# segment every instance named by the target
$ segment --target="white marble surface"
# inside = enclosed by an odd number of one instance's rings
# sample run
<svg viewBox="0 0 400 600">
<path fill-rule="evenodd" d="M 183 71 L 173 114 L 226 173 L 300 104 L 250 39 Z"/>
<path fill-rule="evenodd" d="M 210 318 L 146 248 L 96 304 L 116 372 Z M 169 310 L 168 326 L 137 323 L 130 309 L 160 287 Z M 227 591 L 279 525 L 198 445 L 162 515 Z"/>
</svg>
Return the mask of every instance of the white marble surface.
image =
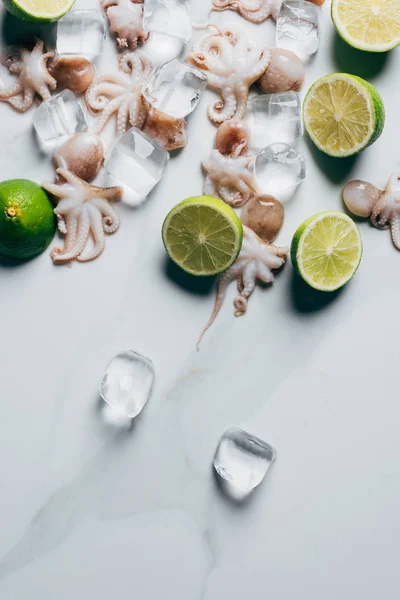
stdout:
<svg viewBox="0 0 400 600">
<path fill-rule="evenodd" d="M 193 600 L 241 599 L 249 596 L 275 600 L 398 599 L 400 592 L 398 561 L 400 520 L 399 352 L 397 311 L 400 301 L 400 257 L 391 244 L 389 234 L 360 223 L 365 249 L 359 273 L 344 291 L 323 304 L 296 281 L 289 263 L 270 289 L 256 289 L 246 318 L 235 320 L 232 315 L 233 288 L 217 322 L 197 353 L 194 345 L 213 305 L 213 288 L 183 276 L 167 262 L 159 234 L 164 215 L 177 201 L 201 191 L 200 159 L 208 154 L 213 142 L 213 129 L 206 119 L 206 105 L 214 96 L 208 91 L 189 123 L 190 143 L 171 163 L 165 179 L 140 210 L 121 206 L 122 229 L 107 241 L 105 254 L 94 263 L 55 268 L 47 253 L 32 262 L 15 267 L 0 265 L 0 364 L 1 398 L 0 421 L 0 578 L 0 600 L 75 600 L 119 598 Z M 381 90 L 387 109 L 387 126 L 380 140 L 355 161 L 332 161 L 316 153 L 305 139 L 298 145 L 308 161 L 308 178 L 286 210 L 286 222 L 277 242 L 287 244 L 299 222 L 314 212 L 341 207 L 340 193 L 343 182 L 352 177 L 368 178 L 381 186 L 395 166 L 400 167 L 398 113 L 400 56 L 398 51 L 379 56 L 356 53 L 339 40 L 330 21 L 328 2 L 322 9 L 321 49 L 308 68 L 305 88 L 323 74 L 343 70 L 366 76 Z M 218 488 L 210 464 L 219 436 L 231 423 L 247 429 L 276 446 L 279 458 L 256 493 L 244 504 L 233 504 Z M 150 403 L 129 430 L 124 423 L 111 423 L 96 390 L 109 359 L 119 350 L 133 348 L 151 356 L 157 366 L 157 382 Z M 52 166 L 38 153 L 30 128 L 32 111 L 21 117 L 4 105 L 0 107 L 1 123 L 0 165 L 2 178 L 25 177 L 40 181 L 52 176 Z M 100 68 L 116 63 L 112 43 L 109 39 Z M 5 19 L 2 38 L 16 32 L 16 21 Z M 273 24 L 251 29 L 273 40 Z M 226 12 L 217 19 L 235 20 Z"/>
</svg>

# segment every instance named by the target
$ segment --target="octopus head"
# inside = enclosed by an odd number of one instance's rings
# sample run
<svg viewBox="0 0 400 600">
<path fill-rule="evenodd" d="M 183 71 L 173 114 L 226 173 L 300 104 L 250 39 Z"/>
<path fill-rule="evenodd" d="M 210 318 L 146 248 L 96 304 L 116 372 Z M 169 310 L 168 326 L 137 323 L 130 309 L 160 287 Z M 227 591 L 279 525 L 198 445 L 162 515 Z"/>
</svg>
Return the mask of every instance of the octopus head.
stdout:
<svg viewBox="0 0 400 600">
<path fill-rule="evenodd" d="M 223 155 L 235 157 L 245 153 L 248 149 L 249 133 L 248 129 L 244 122 L 238 119 L 231 119 L 219 126 L 216 136 L 216 149 Z"/>
<path fill-rule="evenodd" d="M 293 90 L 298 91 L 301 87 L 304 81 L 305 71 L 302 61 L 292 52 L 288 50 L 280 48 L 272 48 L 270 52 L 271 59 L 268 68 L 259 80 L 259 85 L 264 93 L 276 93 Z"/>
<path fill-rule="evenodd" d="M 359 180 L 353 180 L 348 183 L 343 190 L 343 200 L 346 206 L 351 213 L 357 216 L 366 218 L 371 216 L 372 211 L 382 192 L 374 186 L 368 182 Z"/>
<path fill-rule="evenodd" d="M 60 90 L 69 89 L 77 94 L 85 92 L 93 82 L 95 71 L 93 64 L 84 57 L 63 55 L 55 57 L 49 64 L 49 72 L 57 80 L 57 86 Z"/>
<path fill-rule="evenodd" d="M 154 140 L 158 142 L 165 150 L 170 151 L 176 150 L 184 147 L 187 141 L 187 127 L 185 119 L 177 119 L 158 110 L 153 107 L 149 110 L 143 130 L 146 133 Z"/>
</svg>

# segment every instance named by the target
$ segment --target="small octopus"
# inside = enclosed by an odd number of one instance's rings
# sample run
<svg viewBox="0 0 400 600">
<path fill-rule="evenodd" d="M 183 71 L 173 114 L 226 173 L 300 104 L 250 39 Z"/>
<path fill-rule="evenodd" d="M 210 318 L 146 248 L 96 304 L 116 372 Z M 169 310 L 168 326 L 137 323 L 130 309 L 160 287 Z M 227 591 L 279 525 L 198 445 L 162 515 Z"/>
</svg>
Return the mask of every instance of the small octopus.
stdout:
<svg viewBox="0 0 400 600">
<path fill-rule="evenodd" d="M 47 61 L 54 56 L 54 52 L 49 52 L 43 53 L 44 45 L 43 40 L 37 39 L 34 47 L 32 51 L 22 48 L 18 55 L 12 55 L 6 61 L 6 65 L 11 73 L 15 74 L 19 77 L 17 81 L 5 89 L 0 89 L 0 101 L 6 102 L 19 112 L 26 112 L 33 104 L 36 93 L 45 101 L 51 99 L 51 91 L 55 90 L 57 86 L 57 81 L 49 72 L 47 66 Z"/>
<path fill-rule="evenodd" d="M 248 145 L 249 133 L 244 123 L 240 120 L 232 119 L 222 124 L 218 129 L 216 139 L 216 147 L 207 160 L 203 162 L 203 169 L 207 173 L 204 185 L 204 194 L 217 196 L 233 207 L 238 207 L 242 206 L 259 193 L 257 182 L 249 167 L 254 160 L 252 156 L 246 156 Z"/>
<path fill-rule="evenodd" d="M 86 182 L 66 169 L 58 168 L 57 175 L 61 183 L 45 183 L 41 186 L 57 199 L 58 203 L 54 211 L 58 220 L 58 229 L 65 236 L 63 249 L 58 247 L 53 248 L 51 255 L 54 263 L 59 264 L 68 263 L 75 259 L 81 262 L 93 260 L 101 254 L 105 246 L 105 234 L 113 234 L 119 227 L 120 221 L 118 213 L 109 201 L 119 201 L 122 196 L 122 189 L 118 187 L 103 188 L 94 186 Z M 91 237 L 93 241 L 93 248 L 84 254 L 85 248 Z"/>
<path fill-rule="evenodd" d="M 246 112 L 249 91 L 249 87 L 264 74 L 270 63 L 270 52 L 268 48 L 261 48 L 249 40 L 242 30 L 232 28 L 221 30 L 214 25 L 208 25 L 217 31 L 207 32 L 194 46 L 188 58 L 189 62 L 198 68 L 206 71 L 208 79 L 208 85 L 221 93 L 221 98 L 213 105 L 209 107 L 208 116 L 213 123 L 218 125 L 232 118 L 243 119 Z"/>
<path fill-rule="evenodd" d="M 264 21 L 271 16 L 272 16 L 275 20 L 279 12 L 282 0 L 213 0 L 213 9 L 211 10 L 217 11 L 232 10 L 237 12 L 250 22 L 258 24 Z"/>
<path fill-rule="evenodd" d="M 94 133 L 99 134 L 114 114 L 116 114 L 116 132 L 118 137 L 122 136 L 131 126 L 141 129 L 146 121 L 148 110 L 148 105 L 142 95 L 142 89 L 145 81 L 152 68 L 151 59 L 139 52 L 129 52 L 119 58 L 120 72 L 104 75 L 97 77 L 85 95 L 87 107 L 92 114 L 100 116 L 94 128 Z"/>
<path fill-rule="evenodd" d="M 254 290 L 258 278 L 265 283 L 272 283 L 274 279 L 273 269 L 278 269 L 282 267 L 288 253 L 288 248 L 284 247 L 278 247 L 267 243 L 262 240 L 247 226 L 243 226 L 243 242 L 241 250 L 238 257 L 234 263 L 226 272 L 222 274 L 218 282 L 216 299 L 212 314 L 208 322 L 202 332 L 198 344 L 199 346 L 205 334 L 214 322 L 223 304 L 228 286 L 233 280 L 237 279 L 239 295 L 235 298 L 234 303 L 235 311 L 234 315 L 238 317 L 246 314 L 248 299 Z"/>
<path fill-rule="evenodd" d="M 143 21 L 143 4 L 144 0 L 101 0 L 101 6 L 108 18 L 110 26 L 110 31 L 115 34 L 118 48 L 123 49 L 135 50 L 139 44 L 143 44 L 147 39 L 149 34 L 144 30 Z"/>
<path fill-rule="evenodd" d="M 343 199 L 346 206 L 354 215 L 366 218 L 370 217 L 372 224 L 379 229 L 388 229 L 390 226 L 392 240 L 396 249 L 400 251 L 400 173 L 394 173 L 390 177 L 384 191 L 380 190 L 370 183 L 365 181 L 357 180 L 350 181 L 345 187 L 343 191 Z"/>
</svg>

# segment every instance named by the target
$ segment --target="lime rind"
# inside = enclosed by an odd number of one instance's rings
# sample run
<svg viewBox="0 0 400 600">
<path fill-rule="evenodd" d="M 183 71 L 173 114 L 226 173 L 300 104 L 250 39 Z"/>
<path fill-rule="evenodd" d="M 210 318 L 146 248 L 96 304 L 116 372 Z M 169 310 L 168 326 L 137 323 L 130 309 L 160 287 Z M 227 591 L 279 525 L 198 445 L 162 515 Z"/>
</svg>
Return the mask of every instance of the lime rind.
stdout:
<svg viewBox="0 0 400 600">
<path fill-rule="evenodd" d="M 346 214 L 335 211 L 326 211 L 312 216 L 305 220 L 297 229 L 293 237 L 290 252 L 292 264 L 297 272 L 306 283 L 316 290 L 323 292 L 332 292 L 337 290 L 344 286 L 351 280 L 358 268 L 362 257 L 362 240 L 360 232 L 353 220 Z M 357 250 L 352 261 L 349 260 L 349 253 L 343 253 L 342 257 L 348 264 L 346 265 L 347 275 L 342 275 L 338 272 L 336 264 L 335 268 L 338 274 L 337 278 L 332 280 L 331 285 L 325 285 L 319 280 L 312 276 L 309 269 L 307 270 L 304 265 L 305 261 L 304 256 L 310 253 L 309 249 L 305 248 L 305 244 L 308 237 L 317 229 L 321 222 L 330 218 L 339 221 L 346 222 L 348 228 L 348 232 L 354 236 L 355 243 L 348 249 L 352 254 Z M 310 260 L 310 264 L 314 261 Z"/>
<path fill-rule="evenodd" d="M 220 274 L 229 268 L 237 258 L 241 248 L 243 237 L 243 225 L 234 210 L 220 199 L 210 196 L 200 196 L 186 199 L 171 209 L 165 218 L 162 229 L 162 238 L 168 256 L 186 272 L 192 275 L 201 276 L 208 276 Z M 206 241 L 201 244 L 196 240 L 203 226 L 207 226 L 202 235 L 206 235 Z M 220 225 L 215 228 L 217 221 Z M 214 229 L 210 229 L 214 222 Z"/>
<path fill-rule="evenodd" d="M 311 86 L 306 95 L 303 106 L 303 116 L 305 127 L 309 136 L 315 145 L 323 152 L 335 158 L 341 158 L 354 155 L 368 147 L 378 139 L 383 130 L 385 122 L 385 111 L 383 101 L 379 93 L 373 85 L 361 78 L 357 76 L 344 73 L 334 73 L 325 76 L 319 79 Z M 316 91 L 321 85 L 337 82 L 342 81 L 346 83 L 350 86 L 354 86 L 367 103 L 369 115 L 369 123 L 364 125 L 368 127 L 368 133 L 361 140 L 347 151 L 334 151 L 330 150 L 320 142 L 317 135 L 314 134 L 310 121 L 309 108 L 310 103 L 313 99 Z"/>
</svg>

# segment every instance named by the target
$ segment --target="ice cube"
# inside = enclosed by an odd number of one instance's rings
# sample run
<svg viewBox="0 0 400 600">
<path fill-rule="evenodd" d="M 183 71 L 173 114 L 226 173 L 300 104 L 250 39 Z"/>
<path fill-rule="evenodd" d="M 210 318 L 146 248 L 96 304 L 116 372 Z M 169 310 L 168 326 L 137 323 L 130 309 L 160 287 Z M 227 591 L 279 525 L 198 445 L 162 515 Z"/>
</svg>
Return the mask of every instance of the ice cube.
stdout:
<svg viewBox="0 0 400 600">
<path fill-rule="evenodd" d="M 287 49 L 298 55 L 302 60 L 306 60 L 317 51 L 319 44 L 319 19 L 320 11 L 318 6 L 306 0 L 285 0 L 282 4 L 276 23 L 276 43 L 278 47 Z"/>
<path fill-rule="evenodd" d="M 143 92 L 144 96 L 151 105 L 157 109 L 175 118 L 183 118 L 192 112 L 196 107 L 200 99 L 202 93 L 207 86 L 207 77 L 203 72 L 196 68 L 190 66 L 186 63 L 177 59 L 174 59 L 156 69 L 149 78 Z"/>
<path fill-rule="evenodd" d="M 246 121 L 250 131 L 250 147 L 256 149 L 260 149 L 273 142 L 292 142 L 301 137 L 303 133 L 300 96 L 298 92 L 290 91 L 279 93 L 258 95 L 249 100 Z"/>
<path fill-rule="evenodd" d="M 117 410 L 131 418 L 135 417 L 141 412 L 151 395 L 155 374 L 154 365 L 150 359 L 132 350 L 119 353 L 115 356 L 109 365 L 103 377 L 100 388 L 100 394 L 104 401 Z"/>
<path fill-rule="evenodd" d="M 230 427 L 223 435 L 220 441 L 213 460 L 213 466 L 221 478 L 239 488 L 249 492 L 261 483 L 265 476 L 269 468 L 276 457 L 276 452 L 274 448 L 262 440 L 243 430 L 236 427 Z"/>
<path fill-rule="evenodd" d="M 141 204 L 146 198 L 149 193 L 161 179 L 164 174 L 169 158 L 169 153 L 156 142 L 152 140 L 143 132 L 135 128 L 131 128 L 117 143 L 113 149 L 106 163 L 106 169 L 114 185 L 120 185 L 124 190 L 124 201 L 133 206 Z"/>
<path fill-rule="evenodd" d="M 33 124 L 40 142 L 43 146 L 56 147 L 60 145 L 66 138 L 87 130 L 87 124 L 84 112 L 81 106 L 73 92 L 69 90 L 65 90 L 41 104 L 37 109 L 33 117 Z"/>
<path fill-rule="evenodd" d="M 163 33 L 153 32 L 148 40 L 141 50 L 143 52 L 148 55 L 152 62 L 154 69 L 173 59 L 181 57 L 184 55 L 186 48 L 186 42 L 181 39 L 173 37 Z"/>
<path fill-rule="evenodd" d="M 156 32 L 168 35 L 188 42 L 192 34 L 192 27 L 189 6 L 187 0 L 145 0 L 144 5 L 144 28 L 151 33 Z"/>
<path fill-rule="evenodd" d="M 284 143 L 274 143 L 263 149 L 257 156 L 254 169 L 256 179 L 264 195 L 265 194 L 270 194 L 277 197 L 277 199 L 282 201 L 292 194 L 296 188 L 306 177 L 306 169 L 304 157 L 290 146 Z"/>
<path fill-rule="evenodd" d="M 85 56 L 88 60 L 93 61 L 102 53 L 106 31 L 106 26 L 105 17 L 101 11 L 97 9 L 71 10 L 57 23 L 57 36 L 56 49 L 58 54 Z"/>
</svg>

